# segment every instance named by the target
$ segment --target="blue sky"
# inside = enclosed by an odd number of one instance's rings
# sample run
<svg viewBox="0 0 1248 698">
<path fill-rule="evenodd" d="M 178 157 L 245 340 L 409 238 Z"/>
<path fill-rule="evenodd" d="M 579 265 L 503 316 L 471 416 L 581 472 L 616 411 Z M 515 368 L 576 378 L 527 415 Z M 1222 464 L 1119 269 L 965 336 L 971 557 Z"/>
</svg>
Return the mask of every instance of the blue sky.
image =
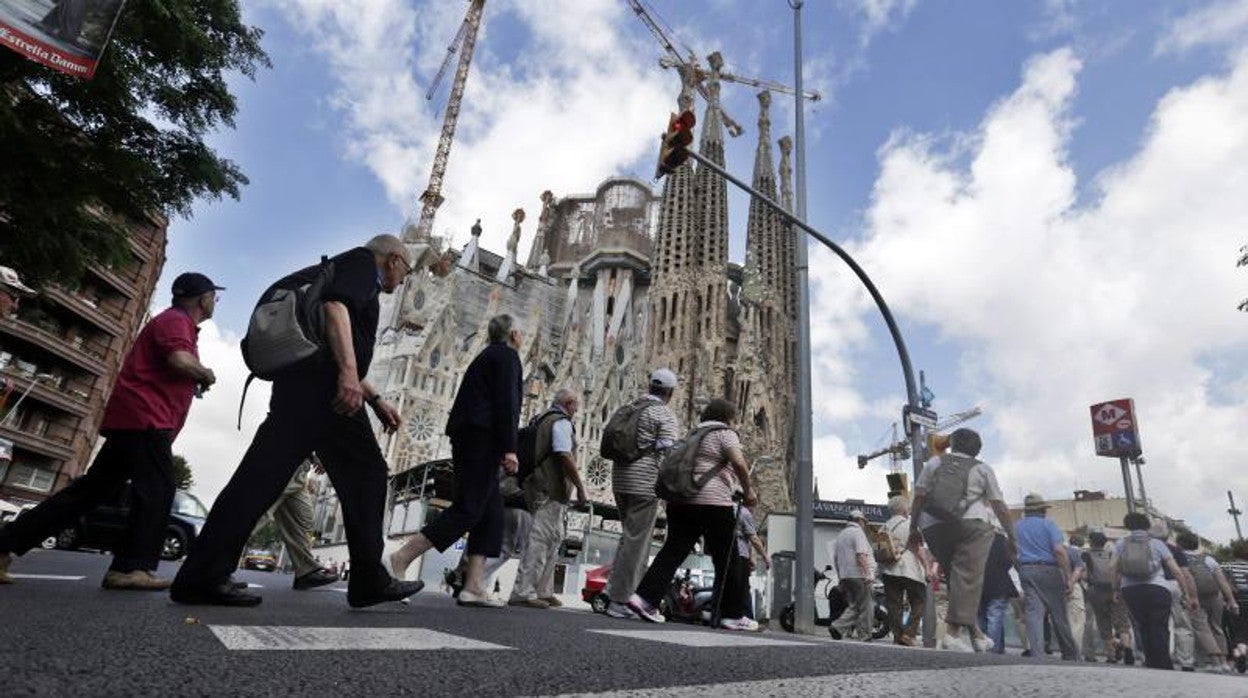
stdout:
<svg viewBox="0 0 1248 698">
<path fill-rule="evenodd" d="M 1248 282 L 1234 267 L 1248 209 L 1248 1 L 1169 3 L 1046 1 L 809 0 L 804 12 L 806 83 L 826 96 L 807 110 L 810 221 L 852 250 L 875 279 L 901 321 L 915 364 L 926 370 L 942 415 L 981 404 L 986 453 L 1011 501 L 1032 489 L 1060 498 L 1078 486 L 1121 491 L 1116 461 L 1091 456 L 1090 403 L 1133 396 L 1141 413 L 1149 493 L 1162 509 L 1224 539 L 1232 529 L 1221 504 L 1229 487 L 1248 492 L 1243 459 L 1245 317 L 1234 309 Z M 467 3 L 405 0 L 270 0 L 247 5 L 247 20 L 263 29 L 274 69 L 234 83 L 240 107 L 236 130 L 217 133 L 212 142 L 252 178 L 240 201 L 202 202 L 193 219 L 172 222 L 163 294 L 173 274 L 195 267 L 229 288 L 203 343 L 224 379 L 192 416 L 179 449 L 187 453 L 209 500 L 227 479 L 251 432 L 234 433 L 231 418 L 243 374 L 234 344 L 261 289 L 289 270 L 401 225 L 428 176 L 446 89 L 430 104 L 422 98 Z M 543 188 L 562 195 L 592 190 L 607 175 L 632 174 L 648 179 L 653 166 L 653 141 L 676 97 L 676 75 L 657 66 L 660 49 L 623 0 L 489 0 L 435 232 L 465 243 L 472 219 L 483 218 L 485 246 L 501 251 L 516 205 L 535 213 Z M 877 447 L 901 408 L 903 388 L 896 358 L 877 315 L 840 262 L 819 250 L 812 253 L 816 406 L 816 470 L 824 497 L 881 499 L 881 463 L 859 473 L 853 456 Z M 680 40 L 701 55 L 721 50 L 731 72 L 790 83 L 793 75 L 792 14 L 784 0 L 649 1 Z M 757 140 L 755 89 L 725 85 L 725 108 L 747 131 L 727 147 L 728 168 L 748 177 Z M 732 199 L 733 260 L 744 257 L 745 198 Z M 775 98 L 772 137 L 792 132 L 792 101 Z M 257 396 L 247 417 L 252 430 L 263 412 Z"/>
</svg>

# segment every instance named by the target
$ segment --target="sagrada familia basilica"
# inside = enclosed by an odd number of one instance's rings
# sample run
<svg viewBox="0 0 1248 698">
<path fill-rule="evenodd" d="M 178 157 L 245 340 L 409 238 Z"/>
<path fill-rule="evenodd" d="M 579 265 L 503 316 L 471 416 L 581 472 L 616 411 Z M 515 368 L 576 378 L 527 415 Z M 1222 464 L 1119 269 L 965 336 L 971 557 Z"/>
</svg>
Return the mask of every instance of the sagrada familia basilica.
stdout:
<svg viewBox="0 0 1248 698">
<path fill-rule="evenodd" d="M 578 462 L 593 501 L 612 503 L 610 465 L 597 454 L 602 428 L 613 410 L 644 392 L 650 370 L 669 366 L 681 379 L 671 405 L 683 430 L 696 424 L 700 409 L 712 398 L 725 397 L 739 406 L 739 428 L 765 511 L 791 511 L 794 455 L 792 441 L 796 293 L 793 230 L 757 203 L 749 208 L 744 266 L 729 262 L 728 200 L 725 182 L 712 172 L 687 162 L 666 178 L 661 196 L 640 180 L 616 177 L 603 181 L 593 193 L 559 197 L 543 191 L 534 244 L 522 263 L 517 250 L 524 214 L 520 209 L 504 256 L 479 247 L 479 224 L 447 278 L 424 275 L 382 310 L 382 326 L 370 379 L 404 415 L 404 427 L 381 442 L 394 474 L 451 453 L 442 431 L 462 371 L 485 343 L 487 319 L 503 311 L 518 317 L 526 337 L 520 353 L 525 373 L 526 415 L 537 414 L 547 405 L 557 387 L 581 390 L 582 407 L 575 424 L 579 445 Z M 773 153 L 769 115 L 770 93 L 759 94 L 758 140 L 752 186 L 791 208 L 790 138 L 779 139 L 779 173 Z M 724 120 L 719 101 L 718 69 L 714 65 L 705 78 L 710 97 L 701 123 L 700 154 L 724 165 Z M 688 88 L 679 100 L 682 110 L 693 106 Z"/>
</svg>

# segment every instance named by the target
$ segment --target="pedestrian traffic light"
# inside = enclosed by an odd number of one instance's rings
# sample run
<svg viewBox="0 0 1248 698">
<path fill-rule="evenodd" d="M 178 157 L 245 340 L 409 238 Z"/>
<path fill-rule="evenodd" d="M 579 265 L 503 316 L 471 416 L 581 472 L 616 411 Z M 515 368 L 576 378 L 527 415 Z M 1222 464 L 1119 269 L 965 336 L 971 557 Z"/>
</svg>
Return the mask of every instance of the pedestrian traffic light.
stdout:
<svg viewBox="0 0 1248 698">
<path fill-rule="evenodd" d="M 897 473 L 890 473 L 886 475 L 886 478 L 889 490 L 889 497 L 897 495 L 909 495 L 909 486 L 907 473 L 902 472 Z"/>
<path fill-rule="evenodd" d="M 688 148 L 693 140 L 693 128 L 696 123 L 696 119 L 692 111 L 687 110 L 679 114 L 671 114 L 667 131 L 663 136 L 655 178 L 657 179 L 673 172 L 689 158 Z"/>
</svg>

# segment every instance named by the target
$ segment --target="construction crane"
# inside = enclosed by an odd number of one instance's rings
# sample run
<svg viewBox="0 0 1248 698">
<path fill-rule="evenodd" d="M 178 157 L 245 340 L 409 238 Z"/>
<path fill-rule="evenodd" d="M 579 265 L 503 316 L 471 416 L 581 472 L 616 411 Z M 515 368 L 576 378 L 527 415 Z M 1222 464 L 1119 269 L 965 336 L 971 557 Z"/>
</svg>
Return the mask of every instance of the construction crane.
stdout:
<svg viewBox="0 0 1248 698">
<path fill-rule="evenodd" d="M 640 0 L 627 0 L 630 7 L 657 40 L 668 55 L 660 58 L 660 65 L 665 68 L 685 68 L 693 78 L 696 89 L 705 100 L 711 100 L 704 83 L 708 72 L 700 66 L 696 53 L 685 44 L 683 53 L 677 48 L 669 33 L 670 29 L 665 30 Z M 753 86 L 790 95 L 795 94 L 794 89 L 777 82 L 733 75 L 720 71 L 719 76 L 720 80 Z M 733 138 L 744 134 L 744 128 L 721 109 L 721 114 L 726 129 Z M 804 91 L 804 96 L 812 101 L 817 101 L 823 98 L 818 91 Z"/>
<path fill-rule="evenodd" d="M 470 0 L 469 8 L 455 37 L 447 50 L 447 56 L 438 71 L 426 95 L 426 100 L 431 100 L 444 78 L 457 52 L 459 57 L 449 97 L 445 109 L 440 137 L 434 158 L 428 185 L 419 198 L 421 209 L 419 219 L 415 226 L 409 224 L 404 227 L 403 235 L 404 243 L 425 242 L 430 239 L 435 215 L 444 198 L 442 194 L 442 187 L 469 71 L 481 22 L 485 0 Z"/>
<path fill-rule="evenodd" d="M 893 424 L 892 442 L 887 446 L 865 455 L 857 456 L 858 469 L 863 469 L 871 460 L 890 454 L 891 472 L 900 472 L 902 463 L 911 457 L 909 442 L 905 440 L 898 440 L 897 435 L 897 425 Z M 937 422 L 935 428 L 931 429 L 929 433 L 939 433 L 966 422 L 982 414 L 982 409 L 978 406 L 969 410 L 952 414 Z"/>
</svg>

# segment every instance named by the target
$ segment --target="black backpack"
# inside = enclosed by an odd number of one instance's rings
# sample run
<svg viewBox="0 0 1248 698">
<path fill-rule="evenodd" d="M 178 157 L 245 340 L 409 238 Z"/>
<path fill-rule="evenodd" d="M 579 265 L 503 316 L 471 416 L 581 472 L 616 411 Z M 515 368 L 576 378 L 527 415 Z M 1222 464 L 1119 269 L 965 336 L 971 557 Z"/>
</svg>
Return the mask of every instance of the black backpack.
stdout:
<svg viewBox="0 0 1248 698">
<path fill-rule="evenodd" d="M 537 467 L 549 454 L 551 444 L 547 443 L 546 453 L 538 453 L 538 444 L 540 431 L 547 418 L 554 416 L 556 421 L 560 418 L 567 419 L 567 414 L 561 410 L 551 409 L 533 418 L 525 427 L 518 430 L 517 437 L 517 457 L 519 464 L 516 475 L 517 485 L 522 488 L 525 482 L 534 472 Z"/>
<path fill-rule="evenodd" d="M 638 439 L 639 424 L 642 416 L 647 408 L 659 404 L 649 398 L 640 398 L 621 407 L 614 412 L 604 428 L 600 444 L 600 455 L 605 459 L 618 463 L 632 463 L 645 455 L 646 450 L 642 449 Z"/>
<path fill-rule="evenodd" d="M 238 424 L 240 431 L 243 406 L 248 388 L 253 379 L 272 380 L 285 370 L 321 354 L 325 347 L 325 324 L 322 294 L 334 279 L 334 262 L 323 255 L 320 263 L 303 269 L 276 282 L 263 293 L 251 315 L 247 332 L 240 343 L 240 349 L 249 372 L 240 401 Z"/>
</svg>

